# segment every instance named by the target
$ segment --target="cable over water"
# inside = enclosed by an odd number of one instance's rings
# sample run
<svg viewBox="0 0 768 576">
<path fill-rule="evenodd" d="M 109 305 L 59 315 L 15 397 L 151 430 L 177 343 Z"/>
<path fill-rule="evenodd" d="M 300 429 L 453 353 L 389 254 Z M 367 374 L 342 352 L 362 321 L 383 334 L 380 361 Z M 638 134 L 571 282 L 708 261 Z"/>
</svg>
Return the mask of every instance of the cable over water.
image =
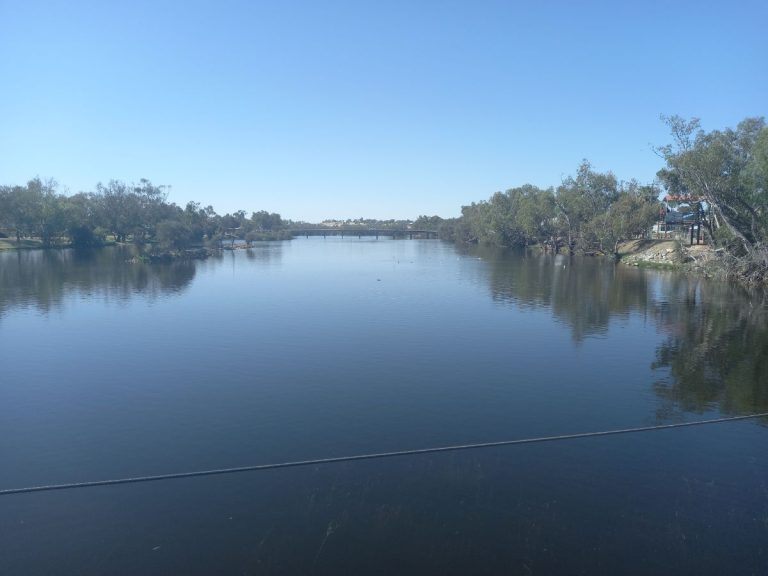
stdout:
<svg viewBox="0 0 768 576">
<path fill-rule="evenodd" d="M 0 496 L 28 493 L 146 482 L 260 471 L 284 468 L 307 466 L 376 459 L 495 447 L 560 441 L 654 431 L 730 422 L 768 417 L 768 412 L 754 414 L 688 422 L 580 433 L 456 445 L 353 455 L 276 463 L 165 474 L 79 482 L 33 486 L 0 490 Z"/>
</svg>

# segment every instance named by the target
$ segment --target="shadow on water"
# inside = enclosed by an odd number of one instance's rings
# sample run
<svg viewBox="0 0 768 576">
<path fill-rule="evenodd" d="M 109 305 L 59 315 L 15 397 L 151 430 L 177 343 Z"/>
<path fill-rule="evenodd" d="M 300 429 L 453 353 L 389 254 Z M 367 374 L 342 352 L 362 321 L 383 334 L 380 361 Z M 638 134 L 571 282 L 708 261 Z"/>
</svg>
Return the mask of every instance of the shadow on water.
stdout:
<svg viewBox="0 0 768 576">
<path fill-rule="evenodd" d="M 67 250 L 21 251 L 0 255 L 0 315 L 16 307 L 33 307 L 42 312 L 49 312 L 60 308 L 69 295 L 76 294 L 124 300 L 139 294 L 146 298 L 153 299 L 161 295 L 183 291 L 195 277 L 195 263 L 184 261 L 156 265 L 128 261 L 137 254 L 135 248 L 123 246 L 89 250 Z"/>
</svg>

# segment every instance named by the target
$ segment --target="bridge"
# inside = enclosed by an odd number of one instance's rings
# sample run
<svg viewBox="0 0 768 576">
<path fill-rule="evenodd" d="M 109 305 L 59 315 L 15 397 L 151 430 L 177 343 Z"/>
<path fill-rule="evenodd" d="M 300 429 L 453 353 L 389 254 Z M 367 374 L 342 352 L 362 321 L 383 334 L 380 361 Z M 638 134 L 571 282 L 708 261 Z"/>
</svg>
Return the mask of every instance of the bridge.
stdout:
<svg viewBox="0 0 768 576">
<path fill-rule="evenodd" d="M 354 237 L 373 236 L 378 239 L 380 236 L 396 238 L 438 238 L 437 232 L 433 230 L 428 230 L 373 228 L 355 228 L 333 227 L 323 227 L 321 228 L 295 229 L 289 230 L 293 236 L 320 236 L 325 237 L 329 236 Z"/>
</svg>

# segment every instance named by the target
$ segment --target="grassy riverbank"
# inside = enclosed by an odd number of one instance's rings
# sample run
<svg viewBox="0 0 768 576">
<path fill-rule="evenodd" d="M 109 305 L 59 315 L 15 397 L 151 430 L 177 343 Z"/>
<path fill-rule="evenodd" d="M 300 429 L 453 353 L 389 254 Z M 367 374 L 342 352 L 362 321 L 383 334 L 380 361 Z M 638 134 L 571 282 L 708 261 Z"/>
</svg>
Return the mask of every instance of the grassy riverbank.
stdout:
<svg viewBox="0 0 768 576">
<path fill-rule="evenodd" d="M 43 248 L 41 240 L 36 239 L 24 239 L 18 242 L 14 239 L 8 238 L 0 238 L 0 250 L 36 249 Z"/>
<path fill-rule="evenodd" d="M 25 238 L 18 242 L 12 238 L 0 238 L 0 251 L 17 250 L 44 249 L 61 249 L 74 248 L 75 246 L 69 242 L 62 242 L 49 246 L 45 246 L 40 238 Z M 91 246 L 94 248 L 99 247 L 112 246 L 117 243 L 112 240 L 108 240 L 97 246 Z"/>
</svg>

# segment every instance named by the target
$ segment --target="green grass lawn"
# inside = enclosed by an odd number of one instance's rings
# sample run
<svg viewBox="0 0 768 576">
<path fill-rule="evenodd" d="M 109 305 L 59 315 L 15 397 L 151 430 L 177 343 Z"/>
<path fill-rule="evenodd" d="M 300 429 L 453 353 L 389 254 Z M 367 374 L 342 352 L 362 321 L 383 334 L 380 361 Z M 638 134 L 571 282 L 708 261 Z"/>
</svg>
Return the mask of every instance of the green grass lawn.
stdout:
<svg viewBox="0 0 768 576">
<path fill-rule="evenodd" d="M 42 249 L 43 247 L 42 241 L 38 238 L 26 238 L 17 243 L 15 238 L 0 238 L 0 251 L 6 250 L 25 249 Z M 67 239 L 64 237 L 59 239 L 54 245 L 49 247 L 50 249 L 71 248 L 72 246 Z M 111 246 L 116 244 L 112 236 L 98 246 Z"/>
<path fill-rule="evenodd" d="M 34 249 L 42 247 L 42 242 L 38 239 L 23 239 L 17 243 L 15 239 L 9 238 L 0 238 L 0 250 L 27 249 Z"/>
</svg>

